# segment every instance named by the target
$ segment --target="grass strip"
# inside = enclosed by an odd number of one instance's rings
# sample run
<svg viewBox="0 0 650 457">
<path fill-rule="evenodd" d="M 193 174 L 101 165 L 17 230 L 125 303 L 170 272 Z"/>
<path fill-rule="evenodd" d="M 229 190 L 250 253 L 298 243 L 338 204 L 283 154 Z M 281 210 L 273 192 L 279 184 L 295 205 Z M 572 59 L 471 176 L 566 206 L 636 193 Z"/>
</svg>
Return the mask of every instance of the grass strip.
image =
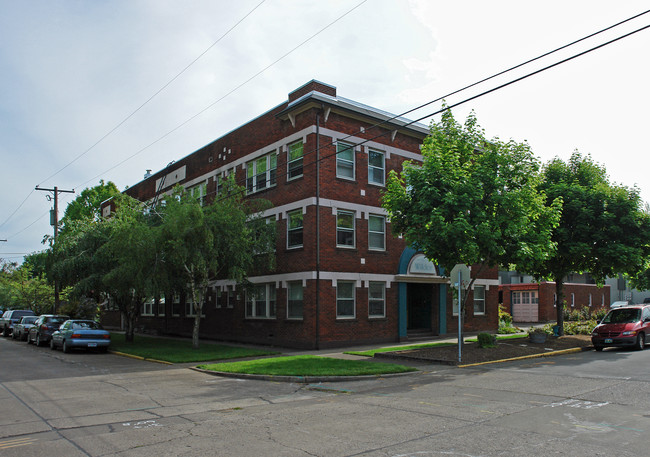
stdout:
<svg viewBox="0 0 650 457">
<path fill-rule="evenodd" d="M 425 343 L 413 345 L 403 346 L 390 347 L 378 348 L 365 351 L 349 351 L 343 352 L 346 354 L 362 356 L 373 357 L 375 353 L 400 351 L 425 348 L 451 346 L 456 345 L 456 343 L 444 342 L 439 342 L 437 343 Z"/>
<path fill-rule="evenodd" d="M 381 363 L 366 361 L 355 361 L 308 355 L 288 356 L 225 363 L 199 365 L 198 368 L 207 370 L 236 373 L 266 375 L 275 376 L 350 376 L 377 375 L 418 371 L 414 368 L 390 363 Z"/>
<path fill-rule="evenodd" d="M 511 339 L 528 338 L 528 334 L 509 334 L 507 335 L 497 335 L 497 340 L 507 340 Z M 477 342 L 479 338 L 475 337 L 472 337 L 474 338 L 470 338 L 463 340 L 466 342 Z"/>
<path fill-rule="evenodd" d="M 154 359 L 173 363 L 200 362 L 272 355 L 279 353 L 262 350 L 218 344 L 207 342 L 201 342 L 199 349 L 193 349 L 191 340 L 183 340 L 143 336 L 135 335 L 134 343 L 126 343 L 124 333 L 111 333 L 111 339 L 110 350 L 150 359 Z"/>
</svg>

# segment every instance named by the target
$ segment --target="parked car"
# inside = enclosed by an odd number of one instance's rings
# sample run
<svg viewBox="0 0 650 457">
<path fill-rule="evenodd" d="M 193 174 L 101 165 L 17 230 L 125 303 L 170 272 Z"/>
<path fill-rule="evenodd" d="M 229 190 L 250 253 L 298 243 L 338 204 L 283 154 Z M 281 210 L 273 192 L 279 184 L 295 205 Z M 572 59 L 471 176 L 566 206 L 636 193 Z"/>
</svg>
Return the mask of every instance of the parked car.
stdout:
<svg viewBox="0 0 650 457">
<path fill-rule="evenodd" d="M 46 314 L 38 317 L 33 327 L 29 330 L 27 340 L 28 344 L 34 342 L 38 347 L 49 342 L 53 333 L 57 330 L 62 323 L 69 319 L 70 316 Z"/>
<path fill-rule="evenodd" d="M 72 348 L 97 349 L 102 352 L 106 352 L 110 344 L 110 333 L 104 329 L 100 324 L 91 320 L 66 320 L 52 335 L 50 342 L 50 348 L 54 350 L 58 347 L 62 348 L 63 352 L 68 353 Z"/>
<path fill-rule="evenodd" d="M 593 330 L 591 336 L 592 343 L 597 351 L 602 351 L 604 347 L 633 347 L 638 350 L 643 350 L 648 340 L 648 335 L 650 335 L 650 305 L 632 305 L 625 307 L 621 307 L 610 310 L 600 323 Z"/>
<path fill-rule="evenodd" d="M 12 339 L 26 340 L 29 330 L 34 324 L 38 317 L 36 316 L 23 316 L 17 324 L 15 324 L 12 333 Z"/>
<path fill-rule="evenodd" d="M 3 313 L 2 318 L 0 318 L 0 328 L 2 329 L 2 333 L 5 337 L 9 336 L 12 332 L 15 324 L 17 324 L 23 316 L 32 316 L 36 314 L 30 310 L 8 310 Z"/>
</svg>

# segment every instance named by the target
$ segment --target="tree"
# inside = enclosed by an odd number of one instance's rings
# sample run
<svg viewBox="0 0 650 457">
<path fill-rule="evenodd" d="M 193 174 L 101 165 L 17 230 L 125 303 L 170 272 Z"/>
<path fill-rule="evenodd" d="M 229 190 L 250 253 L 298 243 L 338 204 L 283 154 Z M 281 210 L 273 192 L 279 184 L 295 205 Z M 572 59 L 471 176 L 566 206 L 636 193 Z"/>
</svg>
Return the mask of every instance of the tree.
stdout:
<svg viewBox="0 0 650 457">
<path fill-rule="evenodd" d="M 238 282 L 243 281 L 254 266 L 261 260 L 270 266 L 273 261 L 274 225 L 260 217 L 259 211 L 269 206 L 262 201 L 244 201 L 242 189 L 231 180 L 223 187 L 227 196 L 214 199 L 210 205 L 204 206 L 189 194 L 179 189 L 170 197 L 166 198 L 162 211 L 161 242 L 168 283 L 173 283 L 173 287 L 181 286 L 192 303 L 194 316 L 194 321 L 192 338 L 194 348 L 199 348 L 199 333 L 204 301 L 210 279 L 223 276 Z"/>
<path fill-rule="evenodd" d="M 34 274 L 32 268 L 26 261 L 21 267 L 14 264 L 3 264 L 0 270 L 0 296 L 2 299 L 3 306 L 16 309 L 30 309 L 39 314 L 51 311 L 53 306 L 53 289 L 47 282 L 43 274 Z"/>
<path fill-rule="evenodd" d="M 604 167 L 596 163 L 588 156 L 583 156 L 576 150 L 567 163 L 557 158 L 544 165 L 542 187 L 549 202 L 562 198 L 563 203 L 559 225 L 553 232 L 552 240 L 558 248 L 551 255 L 529 271 L 538 277 L 552 279 L 556 284 L 557 324 L 561 336 L 563 331 L 564 278 L 569 274 L 587 272 L 599 283 L 606 278 L 621 273 L 639 277 L 647 267 L 647 260 L 650 253 L 650 219 L 640 198 L 639 191 L 610 183 Z"/>
<path fill-rule="evenodd" d="M 513 264 L 522 269 L 548 256 L 553 250 L 551 232 L 559 217 L 559 208 L 556 202 L 546 207 L 546 198 L 539 190 L 539 164 L 526 143 L 503 142 L 498 139 L 486 140 L 472 113 L 463 126 L 457 123 L 450 111 L 445 111 L 439 124 L 431 124 L 431 132 L 422 146 L 423 164 L 408 163 L 400 175 L 392 170 L 382 202 L 389 215 L 393 233 L 402 234 L 408 243 L 423 252 L 425 256 L 448 271 L 456 264 L 478 265 L 478 271 L 474 275 L 469 287 L 484 267 Z M 467 294 L 460 308 L 463 316 L 468 296 Z"/>
<path fill-rule="evenodd" d="M 64 214 L 60 221 L 60 233 L 64 233 L 72 222 L 84 220 L 91 221 L 99 221 L 101 218 L 101 203 L 109 198 L 117 196 L 120 192 L 115 184 L 110 181 L 106 183 L 101 179 L 98 185 L 85 189 L 71 202 L 67 206 Z"/>
</svg>

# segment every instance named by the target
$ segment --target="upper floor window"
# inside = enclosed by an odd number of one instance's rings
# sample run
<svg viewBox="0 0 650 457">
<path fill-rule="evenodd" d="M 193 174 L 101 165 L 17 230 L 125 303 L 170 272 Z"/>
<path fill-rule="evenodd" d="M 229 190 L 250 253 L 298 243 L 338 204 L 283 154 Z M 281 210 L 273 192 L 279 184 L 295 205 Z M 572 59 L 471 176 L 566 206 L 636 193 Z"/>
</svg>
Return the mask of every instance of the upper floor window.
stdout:
<svg viewBox="0 0 650 457">
<path fill-rule="evenodd" d="M 302 209 L 298 209 L 287 213 L 287 247 L 290 248 L 303 247 L 303 214 Z"/>
<path fill-rule="evenodd" d="M 337 246 L 346 247 L 355 247 L 355 216 L 353 212 L 343 211 L 337 211 Z"/>
<path fill-rule="evenodd" d="M 354 146 L 346 143 L 337 142 L 336 169 L 336 176 L 347 179 L 354 179 Z"/>
<path fill-rule="evenodd" d="M 194 186 L 188 189 L 189 192 L 192 198 L 196 199 L 202 206 L 205 204 L 205 198 L 207 194 L 207 184 L 205 182 Z"/>
<path fill-rule="evenodd" d="M 481 285 L 476 285 L 473 292 L 474 296 L 474 315 L 481 315 L 485 314 L 485 286 Z"/>
<path fill-rule="evenodd" d="M 276 290 L 274 282 L 267 284 L 262 284 L 254 285 L 251 292 L 247 293 L 246 308 L 246 318 L 275 318 L 276 314 Z"/>
<path fill-rule="evenodd" d="M 370 184 L 385 185 L 385 156 L 383 152 L 370 149 L 368 157 L 368 180 Z"/>
<path fill-rule="evenodd" d="M 247 193 L 251 193 L 263 190 L 276 184 L 277 155 L 274 152 L 272 153 L 254 160 L 247 163 L 247 179 L 246 181 Z"/>
<path fill-rule="evenodd" d="M 385 250 L 385 216 L 369 215 L 368 224 L 368 232 L 369 236 L 368 245 L 370 250 Z"/>
<path fill-rule="evenodd" d="M 303 145 L 302 141 L 301 141 L 290 144 L 288 147 L 288 180 L 293 179 L 302 176 L 303 172 Z"/>
</svg>

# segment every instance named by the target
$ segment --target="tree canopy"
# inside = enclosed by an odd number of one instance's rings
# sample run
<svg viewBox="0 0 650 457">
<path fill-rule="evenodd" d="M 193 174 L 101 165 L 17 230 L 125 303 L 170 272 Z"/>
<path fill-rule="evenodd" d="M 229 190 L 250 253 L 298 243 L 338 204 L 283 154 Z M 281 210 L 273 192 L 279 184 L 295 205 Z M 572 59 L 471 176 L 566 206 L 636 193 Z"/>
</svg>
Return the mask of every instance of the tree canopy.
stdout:
<svg viewBox="0 0 650 457">
<path fill-rule="evenodd" d="M 423 162 L 406 164 L 400 176 L 392 170 L 382 204 L 389 214 L 393 232 L 402 234 L 408 243 L 424 253 L 427 258 L 443 267 L 448 272 L 457 263 L 494 266 L 514 264 L 523 269 L 535 261 L 547 258 L 554 248 L 551 239 L 552 230 L 559 217 L 559 205 L 553 202 L 547 207 L 545 195 L 539 191 L 539 163 L 526 143 L 504 142 L 496 138 L 488 141 L 473 114 L 468 117 L 464 125 L 458 124 L 450 111 L 445 111 L 440 123 L 432 123 L 430 135 L 425 139 L 422 149 Z"/>
<path fill-rule="evenodd" d="M 543 177 L 541 188 L 545 192 L 548 204 L 561 199 L 563 203 L 559 225 L 553 232 L 552 239 L 557 247 L 550 255 L 528 270 L 540 278 L 555 280 L 557 304 L 564 305 L 563 283 L 567 274 L 587 272 L 600 283 L 606 278 L 622 273 L 638 278 L 646 270 L 650 249 L 650 220 L 637 189 L 611 183 L 604 167 L 596 163 L 588 156 L 583 156 L 576 150 L 567 162 L 557 158 L 552 160 L 543 167 Z M 563 332 L 563 306 L 557 306 L 558 329 Z"/>
</svg>

